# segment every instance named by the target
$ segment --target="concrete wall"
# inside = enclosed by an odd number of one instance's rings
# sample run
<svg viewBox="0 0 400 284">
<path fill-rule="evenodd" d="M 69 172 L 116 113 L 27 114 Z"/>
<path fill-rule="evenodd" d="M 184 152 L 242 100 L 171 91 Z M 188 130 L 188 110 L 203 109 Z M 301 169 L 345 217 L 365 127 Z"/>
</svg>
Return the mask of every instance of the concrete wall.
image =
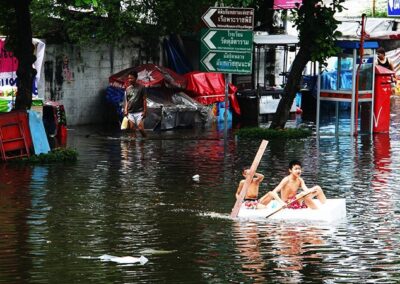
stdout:
<svg viewBox="0 0 400 284">
<path fill-rule="evenodd" d="M 109 45 L 97 45 L 93 46 L 87 45 L 82 46 L 65 44 L 60 45 L 48 44 L 46 47 L 42 79 L 44 97 L 45 101 L 50 100 L 59 102 L 64 105 L 66 112 L 68 125 L 98 124 L 106 122 L 112 114 L 105 100 L 105 90 L 108 85 L 108 77 L 112 74 L 120 71 L 126 68 L 153 61 L 147 58 L 137 39 L 130 43 L 114 48 Z"/>
</svg>

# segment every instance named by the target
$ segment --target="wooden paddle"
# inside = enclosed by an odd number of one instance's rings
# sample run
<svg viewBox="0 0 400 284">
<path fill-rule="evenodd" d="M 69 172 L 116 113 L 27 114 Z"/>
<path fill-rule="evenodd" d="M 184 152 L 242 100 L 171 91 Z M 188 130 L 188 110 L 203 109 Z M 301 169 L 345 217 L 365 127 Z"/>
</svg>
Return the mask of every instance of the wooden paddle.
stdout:
<svg viewBox="0 0 400 284">
<path fill-rule="evenodd" d="M 240 207 L 245 196 L 246 196 L 247 190 L 252 181 L 254 175 L 262 157 L 265 150 L 267 146 L 268 142 L 267 140 L 262 140 L 261 144 L 249 171 L 249 175 L 247 176 L 239 197 L 236 201 L 236 202 L 233 208 L 232 207 L 231 215 L 229 215 L 233 218 L 236 218 L 239 212 Z"/>
<path fill-rule="evenodd" d="M 282 206 L 273 212 L 267 215 L 265 218 L 268 218 L 273 215 L 277 213 L 283 209 L 286 208 L 292 204 L 305 197 L 315 191 L 309 191 L 309 192 L 303 195 L 302 195 L 294 200 L 283 206 Z"/>
</svg>

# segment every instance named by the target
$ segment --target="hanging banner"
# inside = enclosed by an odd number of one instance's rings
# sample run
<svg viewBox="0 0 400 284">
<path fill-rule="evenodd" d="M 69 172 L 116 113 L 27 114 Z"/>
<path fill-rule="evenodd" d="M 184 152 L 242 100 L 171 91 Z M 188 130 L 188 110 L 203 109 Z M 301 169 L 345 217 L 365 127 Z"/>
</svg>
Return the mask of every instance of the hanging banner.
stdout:
<svg viewBox="0 0 400 284">
<path fill-rule="evenodd" d="M 276 10 L 283 9 L 292 9 L 296 8 L 296 4 L 302 4 L 302 0 L 274 0 L 274 4 L 273 8 Z"/>
<path fill-rule="evenodd" d="M 18 61 L 12 52 L 6 50 L 5 45 L 5 39 L 0 37 L 0 96 L 14 96 L 16 91 L 16 87 L 17 79 L 16 72 L 18 68 Z M 33 38 L 32 43 L 34 47 L 34 53 L 36 57 L 36 61 L 33 65 L 37 72 L 35 80 L 33 83 L 33 96 L 37 96 L 37 83 L 40 78 L 41 70 L 44 57 L 45 43 L 40 40 Z"/>
<path fill-rule="evenodd" d="M 11 52 L 5 50 L 5 41 L 2 39 L 0 39 L 0 88 L 3 87 L 7 86 L 12 87 L 16 85 L 16 71 L 18 66 L 18 62 L 17 60 Z"/>
</svg>

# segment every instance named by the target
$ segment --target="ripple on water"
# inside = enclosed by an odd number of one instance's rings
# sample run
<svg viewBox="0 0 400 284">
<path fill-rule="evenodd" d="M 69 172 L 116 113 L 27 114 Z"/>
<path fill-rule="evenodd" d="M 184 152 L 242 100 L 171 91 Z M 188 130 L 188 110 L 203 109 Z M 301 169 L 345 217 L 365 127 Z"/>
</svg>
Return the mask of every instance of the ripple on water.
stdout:
<svg viewBox="0 0 400 284">
<path fill-rule="evenodd" d="M 398 283 L 400 267 L 400 194 L 398 188 L 400 178 L 399 155 L 400 141 L 396 136 L 354 140 L 349 137 L 322 137 L 318 142 L 314 137 L 293 142 L 270 141 L 258 169 L 265 177 L 259 194 L 272 190 L 287 173 L 287 162 L 294 158 L 303 160 L 306 185 L 320 184 L 329 198 L 347 198 L 347 220 L 337 223 L 233 221 L 228 217 L 235 200 L 234 193 L 241 178 L 241 167 L 251 165 L 260 141 L 231 140 L 227 143 L 217 137 L 219 132 L 203 133 L 206 139 L 189 138 L 190 132 L 183 130 L 186 139 L 181 139 L 174 133 L 155 133 L 147 140 L 105 139 L 110 135 L 91 134 L 84 129 L 71 132 L 70 143 L 80 154 L 78 163 L 24 167 L 8 165 L 3 167 L 0 176 L 0 283 L 74 283 L 78 281 L 102 283 L 319 283 Z M 114 263 L 95 261 L 81 257 L 108 255 L 138 257 L 146 252 L 149 262 L 145 265 L 120 266 Z M 192 178 L 196 173 L 201 177 L 197 183 Z"/>
</svg>

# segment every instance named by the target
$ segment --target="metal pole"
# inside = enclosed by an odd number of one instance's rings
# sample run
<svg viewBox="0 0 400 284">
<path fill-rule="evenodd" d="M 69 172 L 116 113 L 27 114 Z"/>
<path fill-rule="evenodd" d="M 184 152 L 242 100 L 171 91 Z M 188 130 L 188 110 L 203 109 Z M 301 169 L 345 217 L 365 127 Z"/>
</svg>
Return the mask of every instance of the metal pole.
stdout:
<svg viewBox="0 0 400 284">
<path fill-rule="evenodd" d="M 317 103 L 316 120 L 316 130 L 317 136 L 319 136 L 320 118 L 320 101 L 321 83 L 321 69 L 318 65 L 318 69 L 317 86 Z"/>
<path fill-rule="evenodd" d="M 227 137 L 228 123 L 228 103 L 229 89 L 229 85 L 231 78 L 231 74 L 226 74 L 225 72 L 225 99 L 224 124 L 224 132 L 225 142 Z"/>
<path fill-rule="evenodd" d="M 373 134 L 374 116 L 374 112 L 375 88 L 375 58 L 376 56 L 375 49 L 373 49 L 373 65 L 372 72 L 373 70 L 372 77 L 372 94 L 371 109 L 370 126 L 370 134 Z"/>
<path fill-rule="evenodd" d="M 376 5 L 376 0 L 373 0 L 372 3 L 372 17 L 375 17 Z"/>
<path fill-rule="evenodd" d="M 356 87 L 356 75 L 357 71 L 356 66 L 356 59 L 357 61 L 356 54 L 356 50 L 354 47 L 353 52 L 353 65 L 352 84 L 352 91 L 351 106 L 351 110 L 350 129 L 350 135 L 355 135 L 354 129 L 355 125 L 355 107 Z"/>
<path fill-rule="evenodd" d="M 361 32 L 360 42 L 359 53 L 359 59 L 360 61 L 358 67 L 357 66 L 355 85 L 355 122 L 354 135 L 357 135 L 358 127 L 358 113 L 359 101 L 358 103 L 359 97 L 359 79 L 360 75 L 361 67 L 363 63 L 364 48 L 365 30 L 365 21 L 366 15 L 364 14 L 362 15 Z"/>
<path fill-rule="evenodd" d="M 335 129 L 335 135 L 338 135 L 339 133 L 339 101 L 336 101 L 335 104 L 335 114 L 336 118 Z"/>
</svg>

